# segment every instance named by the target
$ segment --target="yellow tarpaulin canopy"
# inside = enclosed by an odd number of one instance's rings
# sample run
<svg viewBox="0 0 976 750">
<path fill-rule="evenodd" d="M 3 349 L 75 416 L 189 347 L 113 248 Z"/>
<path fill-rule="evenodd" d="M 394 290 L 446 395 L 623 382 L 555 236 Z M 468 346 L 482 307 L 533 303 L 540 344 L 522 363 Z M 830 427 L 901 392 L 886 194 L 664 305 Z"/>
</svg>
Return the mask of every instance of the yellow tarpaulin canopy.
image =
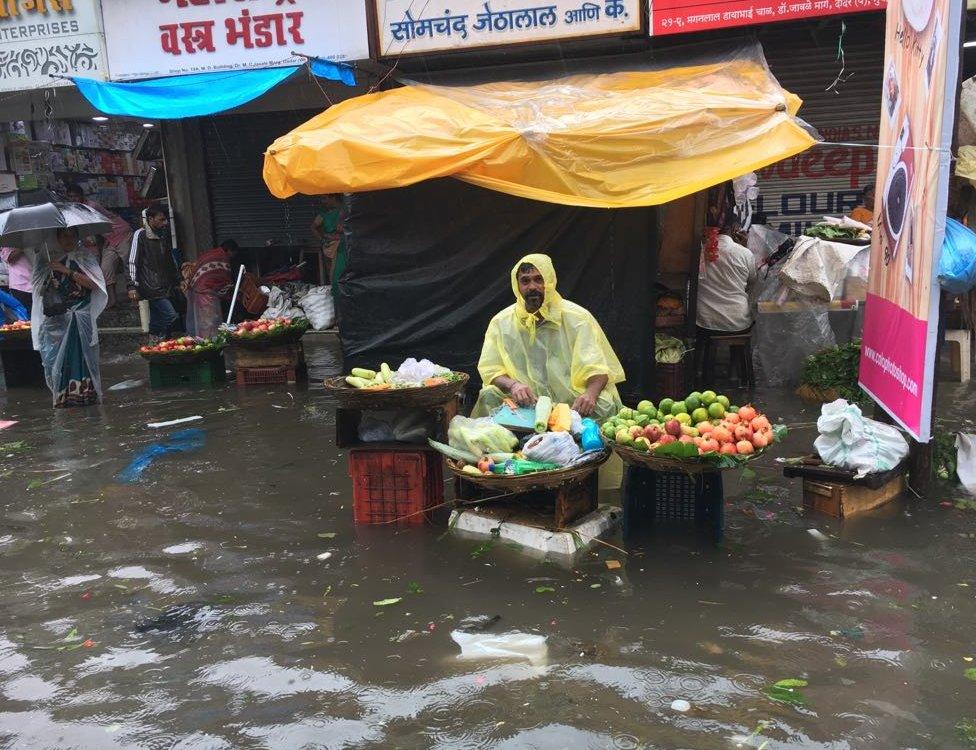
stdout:
<svg viewBox="0 0 976 750">
<path fill-rule="evenodd" d="M 589 207 L 630 207 L 660 204 L 760 168 L 809 148 L 815 141 L 795 117 L 802 101 L 779 86 L 759 55 L 683 67 L 570 76 L 538 82 L 512 81 L 469 86 L 414 85 L 355 98 L 338 104 L 273 142 L 265 154 L 264 179 L 273 195 L 341 193 L 403 187 L 425 180 L 450 176 L 505 193 L 548 202 Z"/>
</svg>

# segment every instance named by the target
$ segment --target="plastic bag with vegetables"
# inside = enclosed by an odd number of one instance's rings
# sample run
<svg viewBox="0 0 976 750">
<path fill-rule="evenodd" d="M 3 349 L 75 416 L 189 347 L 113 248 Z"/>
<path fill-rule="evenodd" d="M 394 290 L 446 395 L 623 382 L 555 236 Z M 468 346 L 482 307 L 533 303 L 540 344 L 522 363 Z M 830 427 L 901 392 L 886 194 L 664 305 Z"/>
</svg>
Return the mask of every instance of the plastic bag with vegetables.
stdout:
<svg viewBox="0 0 976 750">
<path fill-rule="evenodd" d="M 580 447 L 568 432 L 547 432 L 533 437 L 527 442 L 523 450 L 523 454 L 527 459 L 539 462 L 552 463 L 565 467 L 581 454 Z"/>
<path fill-rule="evenodd" d="M 512 432 L 488 418 L 480 418 L 474 419 L 456 415 L 450 422 L 448 433 L 448 442 L 451 447 L 465 451 L 475 456 L 480 456 L 491 453 L 512 452 L 518 443 L 518 439 Z"/>
<path fill-rule="evenodd" d="M 686 353 L 686 348 L 684 344 L 681 340 L 674 337 L 661 334 L 655 334 L 655 359 L 658 363 L 667 364 L 672 364 L 680 362 Z"/>
</svg>

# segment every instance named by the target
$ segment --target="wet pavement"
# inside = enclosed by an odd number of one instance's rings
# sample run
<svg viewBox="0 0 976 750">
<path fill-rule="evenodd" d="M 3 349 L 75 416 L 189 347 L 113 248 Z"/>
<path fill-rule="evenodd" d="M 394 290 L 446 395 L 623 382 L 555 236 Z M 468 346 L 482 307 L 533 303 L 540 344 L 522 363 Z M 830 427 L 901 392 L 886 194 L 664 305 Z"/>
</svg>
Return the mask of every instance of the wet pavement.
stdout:
<svg viewBox="0 0 976 750">
<path fill-rule="evenodd" d="M 214 389 L 109 391 L 99 408 L 52 412 L 46 391 L 14 390 L 0 397 L 0 418 L 20 421 L 0 434 L 0 748 L 679 748 L 968 748 L 958 726 L 971 721 L 976 746 L 976 682 L 964 676 L 976 654 L 976 511 L 942 507 L 961 491 L 941 485 L 929 499 L 906 498 L 846 523 L 802 514 L 799 480 L 784 480 L 777 465 L 764 457 L 754 475 L 726 474 L 726 538 L 718 547 L 680 527 L 663 530 L 631 546 L 616 536 L 567 563 L 444 533 L 444 525 L 405 529 L 353 527 L 345 453 L 334 446 L 334 404 L 322 389 L 297 387 L 241 391 L 231 385 Z M 519 632 L 546 636 L 547 656 L 540 661 L 462 661 L 451 633 L 464 618 L 499 615 L 489 633 Z M 785 456 L 809 452 L 816 413 L 771 392 L 756 400 L 796 429 L 776 453 Z M 184 429 L 201 429 L 203 445 L 158 456 L 133 484 L 114 478 L 145 447 Z M 105 366 L 105 385 L 147 377 L 141 360 L 118 356 Z M 973 391 L 947 385 L 939 393 L 946 414 Z M 145 424 L 194 414 L 203 420 L 155 431 Z M 803 680 L 807 686 L 772 688 L 780 680 Z M 687 713 L 671 709 L 675 699 L 691 703 Z"/>
</svg>

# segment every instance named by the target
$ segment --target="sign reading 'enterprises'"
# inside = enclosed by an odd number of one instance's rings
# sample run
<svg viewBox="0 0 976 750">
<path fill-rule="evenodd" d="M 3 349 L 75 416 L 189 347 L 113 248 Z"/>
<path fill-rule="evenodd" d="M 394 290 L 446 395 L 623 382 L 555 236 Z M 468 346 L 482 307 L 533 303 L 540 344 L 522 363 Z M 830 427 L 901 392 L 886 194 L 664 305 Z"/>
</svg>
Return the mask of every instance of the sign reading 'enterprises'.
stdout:
<svg viewBox="0 0 976 750">
<path fill-rule="evenodd" d="M 103 47 L 98 10 L 94 0 L 0 0 L 0 91 L 24 90 L 53 85 L 63 85 L 70 82 L 50 76 L 81 75 L 98 79 L 105 78 Z"/>
<path fill-rule="evenodd" d="M 425 4 L 402 0 L 372 0 L 376 19 L 374 39 L 376 56 L 381 58 L 394 56 L 533 42 L 544 42 L 570 38 L 616 34 L 639 31 L 643 28 L 639 0 L 512 0 L 451 0 L 448 11 L 443 4 Z"/>
</svg>

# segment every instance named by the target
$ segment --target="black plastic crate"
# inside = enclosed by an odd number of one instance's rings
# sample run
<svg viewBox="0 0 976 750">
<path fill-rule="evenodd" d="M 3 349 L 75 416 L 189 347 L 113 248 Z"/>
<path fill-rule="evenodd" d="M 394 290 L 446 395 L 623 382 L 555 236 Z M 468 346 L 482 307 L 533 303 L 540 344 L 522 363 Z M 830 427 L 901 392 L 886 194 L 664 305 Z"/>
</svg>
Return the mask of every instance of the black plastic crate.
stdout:
<svg viewBox="0 0 976 750">
<path fill-rule="evenodd" d="M 705 529 L 717 540 L 722 538 L 724 527 L 724 492 L 721 472 L 717 471 L 692 474 L 681 472 L 662 472 L 634 466 L 627 468 L 623 484 L 624 534 L 628 536 L 664 523 L 679 522 L 693 522 L 697 527 Z"/>
</svg>

